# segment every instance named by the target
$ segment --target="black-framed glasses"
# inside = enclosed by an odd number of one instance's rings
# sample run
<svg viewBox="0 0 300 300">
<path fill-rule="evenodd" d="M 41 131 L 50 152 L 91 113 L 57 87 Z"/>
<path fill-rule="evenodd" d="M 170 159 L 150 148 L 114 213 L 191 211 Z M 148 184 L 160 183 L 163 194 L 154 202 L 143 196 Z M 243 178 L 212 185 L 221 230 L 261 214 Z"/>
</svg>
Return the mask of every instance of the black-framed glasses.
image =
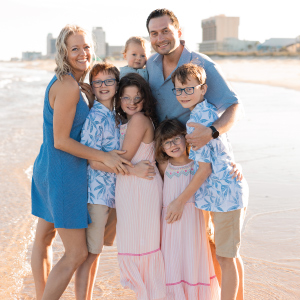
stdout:
<svg viewBox="0 0 300 300">
<path fill-rule="evenodd" d="M 116 79 L 107 79 L 103 81 L 99 80 L 92 81 L 92 86 L 97 87 L 101 87 L 104 82 L 105 87 L 106 86 L 110 86 L 114 85 L 114 84 L 116 81 Z"/>
<path fill-rule="evenodd" d="M 143 99 L 142 97 L 138 96 L 133 99 L 129 97 L 122 97 L 120 98 L 122 102 L 126 104 L 130 104 L 132 100 L 134 104 L 136 104 L 140 103 Z"/>
<path fill-rule="evenodd" d="M 172 90 L 174 94 L 174 95 L 179 96 L 182 94 L 182 90 L 183 91 L 188 95 L 192 95 L 194 93 L 194 89 L 199 86 L 203 86 L 205 84 L 200 84 L 194 87 L 178 88 L 173 88 Z"/>
<path fill-rule="evenodd" d="M 162 143 L 163 148 L 166 150 L 170 149 L 173 143 L 175 145 L 179 145 L 181 143 L 181 139 L 184 137 L 181 135 L 179 136 L 174 137 L 172 140 L 169 140 Z"/>
</svg>

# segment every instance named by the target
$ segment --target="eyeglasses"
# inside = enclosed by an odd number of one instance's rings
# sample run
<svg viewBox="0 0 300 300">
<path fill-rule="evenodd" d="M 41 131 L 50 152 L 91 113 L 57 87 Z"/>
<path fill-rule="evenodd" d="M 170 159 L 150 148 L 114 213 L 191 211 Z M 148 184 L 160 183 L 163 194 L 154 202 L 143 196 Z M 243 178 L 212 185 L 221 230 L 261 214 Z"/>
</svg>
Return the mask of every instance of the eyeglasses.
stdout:
<svg viewBox="0 0 300 300">
<path fill-rule="evenodd" d="M 179 145 L 181 143 L 181 139 L 183 138 L 182 134 L 181 136 L 177 136 L 171 140 L 167 141 L 163 143 L 162 144 L 162 145 L 165 150 L 167 150 L 171 148 L 172 144 L 177 145 Z"/>
<path fill-rule="evenodd" d="M 116 79 L 107 79 L 103 81 L 99 80 L 93 81 L 91 84 L 95 87 L 101 87 L 104 82 L 105 87 L 106 86 L 110 86 L 114 85 L 114 84 L 116 81 Z"/>
<path fill-rule="evenodd" d="M 143 99 L 142 97 L 138 96 L 133 99 L 129 97 L 122 97 L 120 98 L 122 102 L 126 104 L 130 104 L 132 100 L 134 104 L 136 104 L 140 103 Z"/>
<path fill-rule="evenodd" d="M 187 95 L 192 95 L 194 93 L 194 89 L 199 86 L 203 86 L 205 84 L 200 84 L 194 87 L 178 88 L 173 88 L 172 90 L 173 92 L 176 96 L 180 96 L 182 93 L 183 90 Z"/>
</svg>

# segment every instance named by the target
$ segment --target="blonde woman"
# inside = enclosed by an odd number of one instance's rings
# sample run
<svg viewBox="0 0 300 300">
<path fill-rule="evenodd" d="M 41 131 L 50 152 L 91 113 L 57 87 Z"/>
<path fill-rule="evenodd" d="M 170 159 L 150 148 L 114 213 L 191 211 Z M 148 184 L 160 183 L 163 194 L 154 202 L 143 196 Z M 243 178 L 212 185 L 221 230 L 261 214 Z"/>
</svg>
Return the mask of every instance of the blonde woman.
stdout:
<svg viewBox="0 0 300 300">
<path fill-rule="evenodd" d="M 43 118 L 43 143 L 34 165 L 32 183 L 32 214 L 38 217 L 38 221 L 32 253 L 31 265 L 35 283 L 37 299 L 50 300 L 59 299 L 63 293 L 76 269 L 86 258 L 88 253 L 86 243 L 85 229 L 90 221 L 87 209 L 87 159 L 102 162 L 116 172 L 127 173 L 127 169 L 122 165 L 131 163 L 120 157 L 125 152 L 116 150 L 107 153 L 91 148 L 80 143 L 80 132 L 89 110 L 80 92 L 79 85 L 83 80 L 90 68 L 93 55 L 93 44 L 86 31 L 76 25 L 67 25 L 61 31 L 56 44 L 57 50 L 55 75 L 48 86 L 45 94 Z M 65 250 L 64 254 L 52 270 L 52 244 L 57 231 L 62 239 Z"/>
</svg>

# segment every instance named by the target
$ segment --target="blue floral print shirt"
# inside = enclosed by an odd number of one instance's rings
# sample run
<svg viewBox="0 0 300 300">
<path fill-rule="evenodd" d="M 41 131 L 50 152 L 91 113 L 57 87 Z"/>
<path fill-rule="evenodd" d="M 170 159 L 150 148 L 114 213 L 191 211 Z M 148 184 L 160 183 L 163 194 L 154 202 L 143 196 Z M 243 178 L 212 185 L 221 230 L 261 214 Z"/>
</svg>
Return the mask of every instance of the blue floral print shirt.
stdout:
<svg viewBox="0 0 300 300">
<path fill-rule="evenodd" d="M 119 150 L 120 145 L 119 143 L 120 135 L 119 128 L 116 127 L 115 118 L 115 112 L 110 110 L 96 100 L 89 113 L 83 126 L 81 134 L 81 143 L 92 148 L 106 152 L 114 150 Z M 87 174 L 88 172 L 88 203 L 105 205 L 109 207 L 115 207 L 115 194 L 116 174 L 92 169 L 88 164 Z"/>
<path fill-rule="evenodd" d="M 230 142 L 226 134 L 223 134 L 216 139 L 214 139 L 204 146 L 196 151 L 190 150 L 189 158 L 194 160 L 196 162 L 201 162 L 210 163 L 212 168 L 212 173 L 202 185 L 195 195 L 195 204 L 197 208 L 208 211 L 221 212 L 233 211 L 247 206 L 248 202 L 249 190 L 246 180 L 238 181 L 229 174 L 232 169 L 231 162 L 234 162 L 234 158 Z M 197 105 L 190 114 L 190 118 L 187 123 L 187 133 L 192 133 L 194 128 L 188 126 L 189 122 L 199 123 L 208 127 L 219 118 L 216 107 L 205 100 Z M 195 163 L 196 170 L 200 166 L 196 163 Z"/>
</svg>

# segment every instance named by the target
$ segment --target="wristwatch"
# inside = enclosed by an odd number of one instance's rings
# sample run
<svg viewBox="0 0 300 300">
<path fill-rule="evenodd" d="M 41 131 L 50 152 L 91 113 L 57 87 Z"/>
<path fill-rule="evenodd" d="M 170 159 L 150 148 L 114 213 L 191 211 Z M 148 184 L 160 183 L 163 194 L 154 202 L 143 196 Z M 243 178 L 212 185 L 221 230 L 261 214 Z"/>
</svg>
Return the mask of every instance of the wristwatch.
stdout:
<svg viewBox="0 0 300 300">
<path fill-rule="evenodd" d="M 210 126 L 210 127 L 212 130 L 212 138 L 215 139 L 219 137 L 219 132 L 214 126 Z"/>
</svg>

